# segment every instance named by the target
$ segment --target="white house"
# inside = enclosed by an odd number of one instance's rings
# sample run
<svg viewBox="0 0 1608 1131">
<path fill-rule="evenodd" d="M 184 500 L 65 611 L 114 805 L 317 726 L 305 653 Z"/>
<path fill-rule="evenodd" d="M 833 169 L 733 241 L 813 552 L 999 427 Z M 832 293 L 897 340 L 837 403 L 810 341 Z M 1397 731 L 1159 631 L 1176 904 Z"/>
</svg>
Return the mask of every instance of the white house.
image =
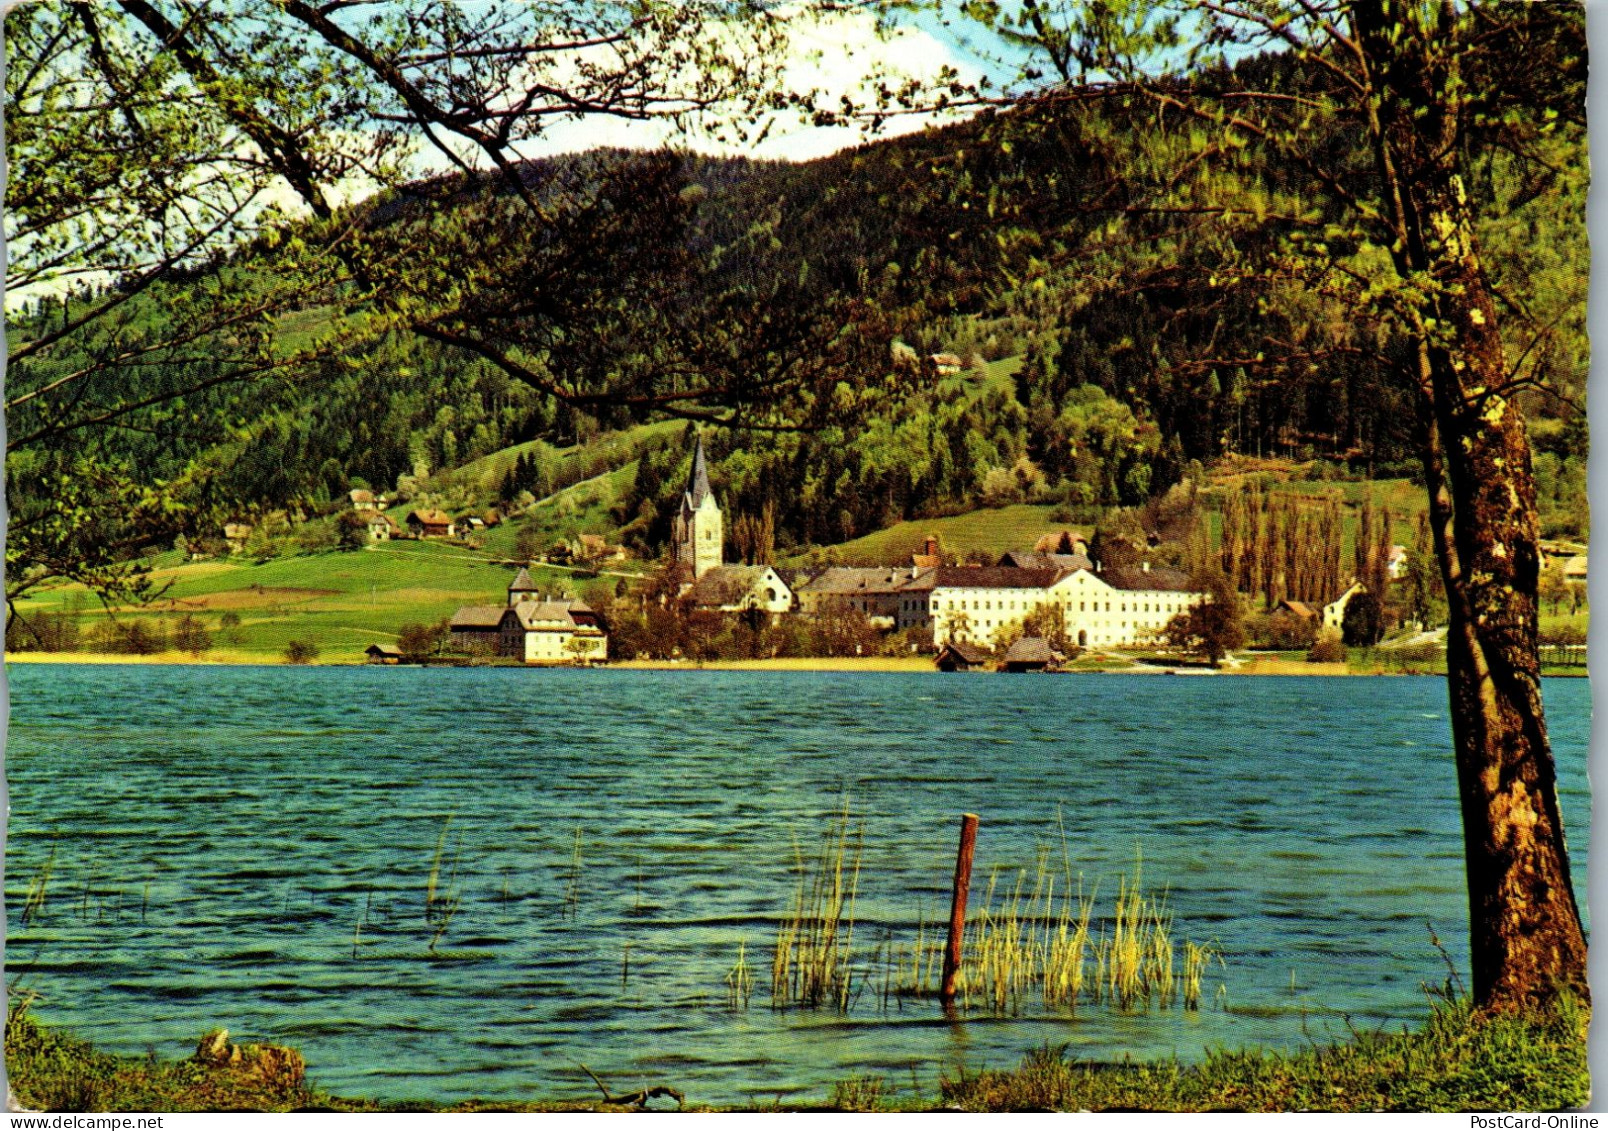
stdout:
<svg viewBox="0 0 1608 1131">
<path fill-rule="evenodd" d="M 688 595 L 694 606 L 701 609 L 724 612 L 739 612 L 758 608 L 773 615 L 789 612 L 793 605 L 793 592 L 773 567 L 761 565 L 722 565 L 708 568 L 691 587 Z"/>
<path fill-rule="evenodd" d="M 594 611 L 582 601 L 574 598 L 548 601 L 523 600 L 504 610 L 499 625 L 499 654 L 520 659 L 527 664 L 580 664 L 605 662 L 607 655 L 607 638 Z"/>
<path fill-rule="evenodd" d="M 1366 589 L 1360 582 L 1354 581 L 1341 595 L 1323 606 L 1322 623 L 1324 628 L 1332 628 L 1338 631 L 1342 628 L 1346 608 L 1352 598 Z"/>
<path fill-rule="evenodd" d="M 377 510 L 363 512 L 368 539 L 375 542 L 391 540 L 400 536 L 401 531 L 394 519 L 384 512 Z"/>
<path fill-rule="evenodd" d="M 607 636 L 595 611 L 583 601 L 571 598 L 544 599 L 525 568 L 520 570 L 508 587 L 505 606 L 468 606 L 458 609 L 449 622 L 453 648 L 474 655 L 513 658 L 531 664 L 578 664 L 601 663 L 607 659 Z"/>
</svg>

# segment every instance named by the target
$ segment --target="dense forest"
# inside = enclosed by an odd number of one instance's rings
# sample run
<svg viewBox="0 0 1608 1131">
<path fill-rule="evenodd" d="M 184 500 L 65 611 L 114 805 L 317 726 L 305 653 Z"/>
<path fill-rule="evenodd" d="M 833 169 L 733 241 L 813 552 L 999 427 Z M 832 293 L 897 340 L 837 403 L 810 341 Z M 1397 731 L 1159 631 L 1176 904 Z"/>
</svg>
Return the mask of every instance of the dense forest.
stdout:
<svg viewBox="0 0 1608 1131">
<path fill-rule="evenodd" d="M 1044 103 L 861 147 L 806 164 L 606 151 L 527 164 L 523 175 L 577 231 L 599 225 L 584 274 L 559 234 L 534 232 L 505 213 L 506 185 L 448 177 L 373 199 L 336 218 L 378 232 L 439 232 L 439 280 L 464 276 L 455 322 L 479 337 L 389 331 L 353 336 L 349 347 L 296 352 L 340 322 L 343 282 L 317 279 L 229 329 L 230 366 L 206 349 L 139 352 L 142 340 L 172 342 L 189 319 L 204 324 L 215 295 L 300 270 L 297 228 L 165 281 L 86 333 L 74 333 L 75 311 L 105 290 L 38 302 L 11 322 L 13 343 L 61 333 L 62 345 L 11 370 L 13 392 L 46 391 L 84 365 L 123 353 L 111 426 L 12 450 L 7 481 L 25 533 L 30 500 L 57 496 L 88 467 L 128 505 L 90 518 L 129 553 L 268 509 L 318 514 L 355 485 L 393 488 L 526 440 L 565 444 L 659 415 L 702 417 L 681 402 L 631 397 L 635 374 L 677 366 L 722 381 L 737 409 L 709 432 L 712 474 L 732 513 L 760 518 L 778 548 L 842 542 L 897 521 L 1016 501 L 1060 503 L 1074 513 L 1145 503 L 1198 464 L 1234 452 L 1294 457 L 1335 478 L 1415 474 L 1413 425 L 1390 365 L 1338 297 L 1307 291 L 1279 268 L 1294 239 L 1311 238 L 1312 217 L 1293 222 L 1279 199 L 1281 170 L 1263 155 L 1245 153 L 1241 176 L 1268 207 L 1230 227 L 1124 208 L 1134 183 L 1168 156 L 1138 148 L 1118 106 Z M 1559 131 L 1549 193 L 1498 147 L 1477 155 L 1480 236 L 1503 304 L 1509 354 L 1523 368 L 1546 534 L 1585 534 L 1585 337 L 1584 137 Z M 628 541 L 649 554 L 663 544 L 687 445 L 662 443 L 642 452 L 632 490 L 616 516 Z M 47 433 L 64 406 L 44 395 L 12 407 L 11 434 Z M 519 304 L 546 278 L 571 279 L 576 299 L 525 312 Z M 519 342 L 532 370 L 522 379 L 476 350 L 483 343 Z M 792 402 L 785 422 L 745 408 L 778 391 Z M 141 512 L 136 483 L 145 476 L 168 486 L 160 504 Z M 1283 57 L 1247 61 L 1247 69 L 1284 68 L 1299 86 L 1299 68 Z M 961 358 L 960 372 L 940 372 L 928 358 L 941 351 Z M 603 395 L 565 396 L 581 384 Z"/>
</svg>

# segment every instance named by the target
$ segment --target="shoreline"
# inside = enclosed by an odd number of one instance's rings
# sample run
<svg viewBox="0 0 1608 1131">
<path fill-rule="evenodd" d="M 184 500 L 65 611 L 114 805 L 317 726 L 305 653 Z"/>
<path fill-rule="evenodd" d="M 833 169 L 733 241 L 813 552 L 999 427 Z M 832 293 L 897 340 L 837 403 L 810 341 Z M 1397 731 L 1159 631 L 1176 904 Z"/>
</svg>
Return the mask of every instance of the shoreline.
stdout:
<svg viewBox="0 0 1608 1131">
<path fill-rule="evenodd" d="M 679 1112 L 846 1112 L 1210 1111 L 1449 1112 L 1480 1110 L 1559 1111 L 1578 1109 L 1591 1094 L 1586 1042 L 1591 1007 L 1565 994 L 1540 1008 L 1477 1022 L 1469 1000 L 1447 998 L 1421 1024 L 1398 1033 L 1354 1034 L 1349 1042 L 1270 1053 L 1260 1049 L 1224 1050 L 1188 1066 L 1157 1057 L 1119 1062 L 1078 1062 L 1060 1051 L 1028 1052 L 1017 1066 L 979 1066 L 952 1076 L 941 1068 L 935 1091 L 886 1089 L 886 1077 L 849 1075 L 833 1083 L 827 1095 L 799 1095 L 790 1103 L 760 1106 L 688 1103 L 676 1088 L 644 1082 L 643 1090 L 615 1096 L 593 1075 L 603 1096 L 510 1100 L 391 1100 L 335 1094 L 317 1085 L 300 1050 L 275 1044 L 231 1044 L 226 1029 L 208 1031 L 190 1058 L 133 1057 L 105 1052 L 69 1030 L 38 1022 L 25 1008 L 9 1011 L 4 1038 L 8 1075 L 19 1110 L 45 1112 L 214 1112 L 230 1110 L 360 1112 L 646 1112 L 652 1099 L 673 1099 Z"/>
<path fill-rule="evenodd" d="M 937 672 L 930 656 L 911 657 L 815 657 L 704 661 L 682 660 L 624 660 L 603 664 L 602 668 L 627 671 L 730 671 L 818 673 L 825 674 Z M 1250 677 L 1346 677 L 1350 678 L 1431 676 L 1444 679 L 1445 671 L 1353 671 L 1345 663 L 1319 663 L 1255 656 L 1243 659 L 1236 666 L 1214 669 L 1183 663 L 1175 665 L 1134 663 L 1124 666 L 1073 668 L 1057 673 L 1029 673 L 1025 674 Z M 172 652 L 148 655 L 26 652 L 5 654 L 5 663 L 32 665 L 59 664 L 155 665 L 170 666 L 354 667 L 417 666 L 424 665 L 371 665 L 362 660 L 317 662 L 301 665 L 286 664 L 281 658 L 256 653 L 227 651 L 198 657 Z M 570 670 L 567 665 L 468 665 L 523 670 Z M 1542 671 L 1547 678 L 1586 678 L 1589 672 L 1584 667 L 1568 671 Z M 992 671 L 960 674 L 1006 674 Z"/>
</svg>

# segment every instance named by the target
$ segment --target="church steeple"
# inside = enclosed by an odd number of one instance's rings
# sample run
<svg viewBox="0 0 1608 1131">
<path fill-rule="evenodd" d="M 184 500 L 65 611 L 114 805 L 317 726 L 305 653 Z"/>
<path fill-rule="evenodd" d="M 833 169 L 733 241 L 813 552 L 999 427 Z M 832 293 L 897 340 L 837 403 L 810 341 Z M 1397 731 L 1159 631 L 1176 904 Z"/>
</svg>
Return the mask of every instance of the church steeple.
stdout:
<svg viewBox="0 0 1608 1131">
<path fill-rule="evenodd" d="M 707 470 L 704 447 L 701 433 L 698 434 L 695 453 L 686 491 L 688 506 L 695 510 L 701 506 L 705 498 L 712 495 Z"/>
<path fill-rule="evenodd" d="M 705 451 L 700 432 L 685 491 L 673 523 L 672 540 L 675 559 L 690 570 L 695 580 L 723 563 L 723 517 L 709 481 Z"/>
</svg>

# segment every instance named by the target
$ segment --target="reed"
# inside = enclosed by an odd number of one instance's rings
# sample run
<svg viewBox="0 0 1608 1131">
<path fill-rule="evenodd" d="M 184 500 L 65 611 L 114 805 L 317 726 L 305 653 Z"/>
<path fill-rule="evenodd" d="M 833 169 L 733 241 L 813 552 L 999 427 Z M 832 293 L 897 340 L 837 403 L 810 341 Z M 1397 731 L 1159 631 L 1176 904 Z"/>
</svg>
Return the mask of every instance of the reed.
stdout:
<svg viewBox="0 0 1608 1131">
<path fill-rule="evenodd" d="M 991 875 L 982 905 L 968 923 L 964 959 L 957 985 L 963 1005 L 1001 1015 L 1018 1014 L 1035 998 L 1044 1008 L 1074 1011 L 1085 1002 L 1122 1010 L 1168 1008 L 1181 1001 L 1186 1010 L 1199 1010 L 1205 971 L 1220 955 L 1212 946 L 1183 941 L 1181 955 L 1165 893 L 1150 897 L 1142 886 L 1142 861 L 1137 863 L 1133 879 L 1121 875 L 1110 919 L 1096 924 L 1097 890 L 1085 894 L 1081 876 L 1074 879 L 1066 862 L 1058 874 L 1042 852 L 1035 873 L 1021 870 L 1007 880 L 997 868 Z M 914 948 L 900 953 L 895 997 L 923 997 L 935 994 L 942 953 L 942 939 L 931 937 L 921 923 Z"/>
<path fill-rule="evenodd" d="M 746 940 L 740 940 L 736 962 L 727 974 L 725 979 L 728 992 L 728 1006 L 734 1012 L 746 1010 L 749 1006 L 755 983 L 753 972 L 746 960 Z"/>
<path fill-rule="evenodd" d="M 50 852 L 29 883 L 21 916 L 22 924 L 27 925 L 33 923 L 45 908 L 49 883 L 56 859 L 57 846 L 53 843 Z"/>
<path fill-rule="evenodd" d="M 854 919 L 863 844 L 863 825 L 851 835 L 851 814 L 846 802 L 842 812 L 831 822 L 816 856 L 807 861 L 795 842 L 795 857 L 798 881 L 787 918 L 779 924 L 772 965 L 772 1000 L 775 1007 L 801 1006 L 815 1008 L 828 1005 L 846 1011 L 851 1002 L 854 981 L 853 962 Z"/>
<path fill-rule="evenodd" d="M 1223 960 L 1219 952 L 1209 945 L 1199 945 L 1187 940 L 1183 945 L 1183 967 L 1181 977 L 1183 1003 L 1185 1010 L 1198 1011 L 1201 1005 L 1202 982 L 1207 969 L 1214 959 L 1222 966 Z M 1219 986 L 1220 995 L 1225 992 L 1225 987 Z"/>
<path fill-rule="evenodd" d="M 579 827 L 575 830 L 569 870 L 567 876 L 564 900 L 564 918 L 577 919 L 583 874 L 582 847 L 582 831 Z"/>
<path fill-rule="evenodd" d="M 427 950 L 434 956 L 438 944 L 448 929 L 461 904 L 461 896 L 456 886 L 457 854 L 455 849 L 445 884 L 441 880 L 447 840 L 454 816 L 449 814 L 444 823 L 433 858 L 426 885 L 425 917 L 426 925 L 433 931 Z"/>
</svg>

